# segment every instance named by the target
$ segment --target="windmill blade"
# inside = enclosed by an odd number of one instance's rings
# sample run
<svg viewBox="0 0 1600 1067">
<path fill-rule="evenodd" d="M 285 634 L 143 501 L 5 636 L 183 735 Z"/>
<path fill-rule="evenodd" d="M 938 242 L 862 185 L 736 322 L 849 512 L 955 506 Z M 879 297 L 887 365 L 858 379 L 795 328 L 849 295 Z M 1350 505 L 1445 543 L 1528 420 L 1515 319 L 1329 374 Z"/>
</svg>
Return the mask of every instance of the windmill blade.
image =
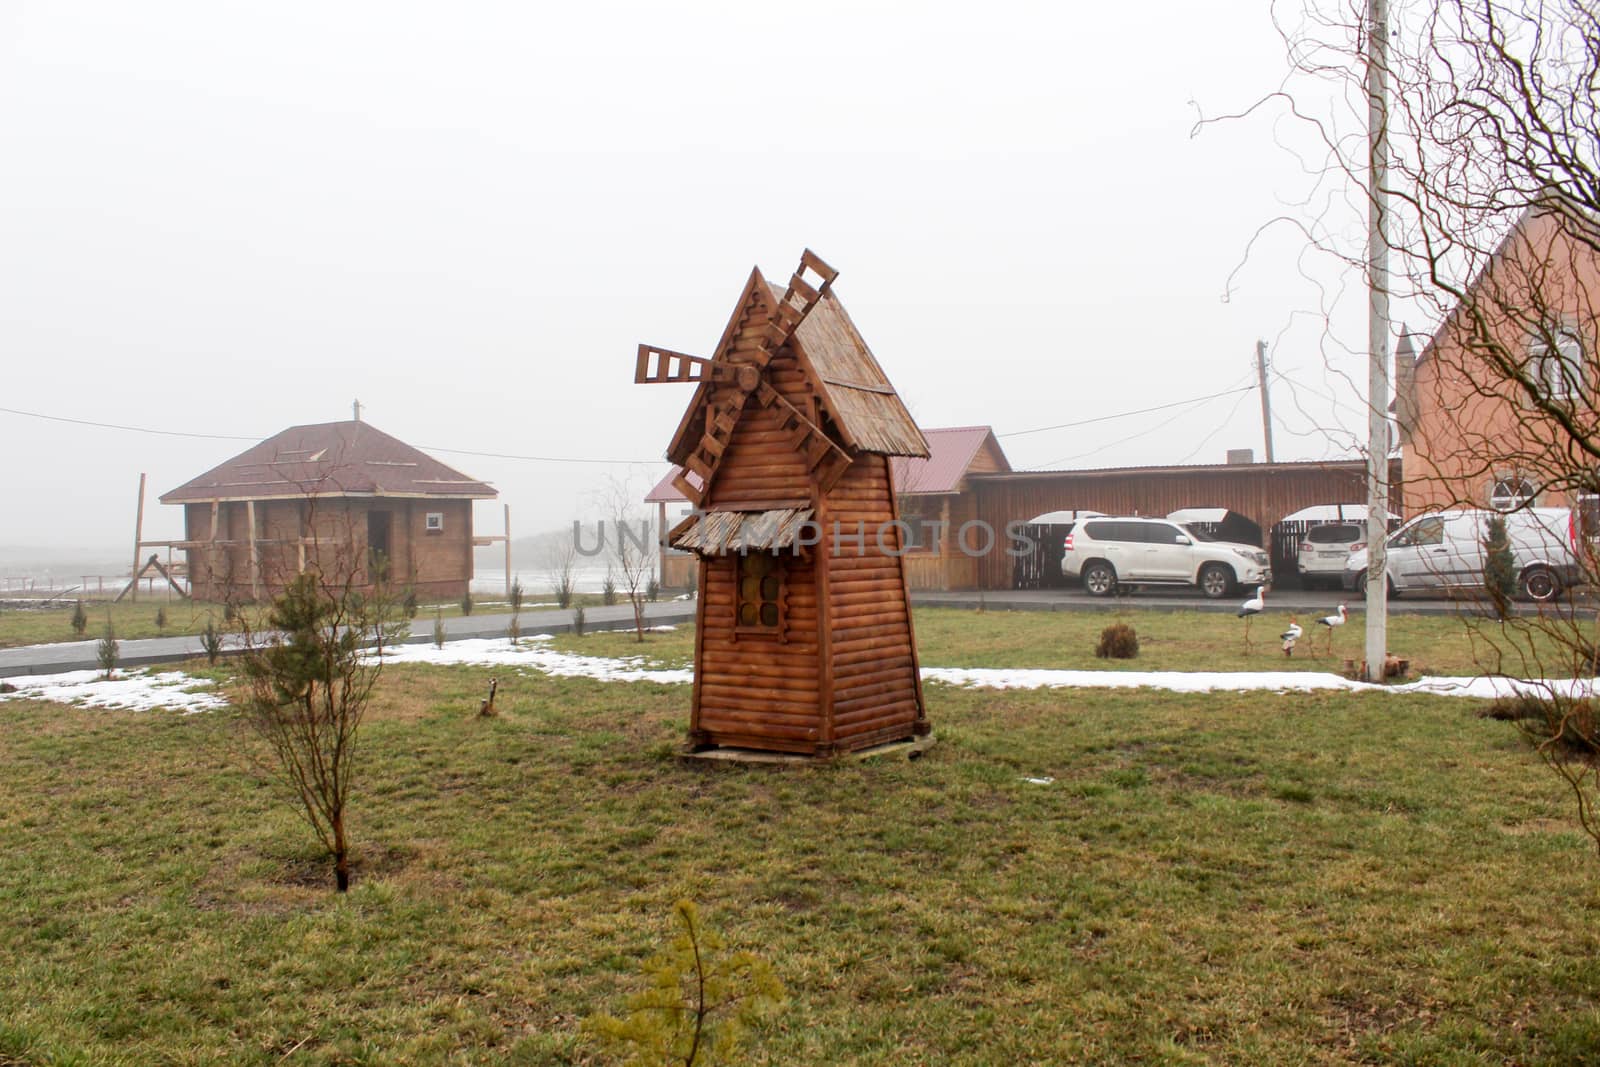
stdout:
<svg viewBox="0 0 1600 1067">
<path fill-rule="evenodd" d="M 802 254 L 800 265 L 791 277 L 788 288 L 778 304 L 774 316 L 781 338 L 773 343 L 775 348 L 788 341 L 828 290 L 839 273 L 809 249 L 805 249 Z M 806 279 L 808 270 L 820 280 L 815 286 Z"/>
<path fill-rule="evenodd" d="M 635 384 L 651 384 L 685 382 L 698 382 L 719 378 L 717 366 L 713 361 L 663 348 L 640 344 L 637 351 Z"/>
</svg>

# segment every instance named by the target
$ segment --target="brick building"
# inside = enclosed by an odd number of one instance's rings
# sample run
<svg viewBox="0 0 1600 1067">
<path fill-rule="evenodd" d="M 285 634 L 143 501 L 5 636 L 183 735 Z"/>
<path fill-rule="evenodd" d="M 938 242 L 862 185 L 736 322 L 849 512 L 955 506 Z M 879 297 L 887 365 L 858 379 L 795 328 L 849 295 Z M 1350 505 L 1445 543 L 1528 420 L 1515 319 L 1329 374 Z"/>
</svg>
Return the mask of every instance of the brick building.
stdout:
<svg viewBox="0 0 1600 1067">
<path fill-rule="evenodd" d="M 291 427 L 161 496 L 161 502 L 185 507 L 185 549 L 192 595 L 201 600 L 256 599 L 274 594 L 303 569 L 313 566 L 342 581 L 347 574 L 353 586 L 368 588 L 381 576 L 424 597 L 453 598 L 465 594 L 473 572 L 473 500 L 495 498 L 497 491 L 360 420 Z"/>
</svg>

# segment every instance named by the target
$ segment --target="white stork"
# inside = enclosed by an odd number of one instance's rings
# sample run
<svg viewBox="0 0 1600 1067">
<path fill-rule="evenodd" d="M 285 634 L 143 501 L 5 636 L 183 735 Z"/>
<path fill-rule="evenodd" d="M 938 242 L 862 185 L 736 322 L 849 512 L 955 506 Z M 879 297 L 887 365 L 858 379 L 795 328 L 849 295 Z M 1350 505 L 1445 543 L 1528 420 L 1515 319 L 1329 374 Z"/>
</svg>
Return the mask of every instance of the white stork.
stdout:
<svg viewBox="0 0 1600 1067">
<path fill-rule="evenodd" d="M 1293 651 L 1298 640 L 1304 632 L 1292 615 L 1289 626 L 1280 636 L 1283 643 L 1282 649 L 1286 657 L 1292 657 Z"/>
<path fill-rule="evenodd" d="M 1328 628 L 1328 650 L 1331 654 L 1331 645 L 1334 629 L 1344 625 L 1347 620 L 1347 611 L 1345 603 L 1340 603 L 1335 614 L 1317 618 L 1317 623 Z"/>
<path fill-rule="evenodd" d="M 1237 611 L 1237 617 L 1245 619 L 1245 641 L 1247 655 L 1250 650 L 1250 619 L 1264 610 L 1264 586 L 1258 586 L 1254 597 L 1244 602 Z"/>
</svg>

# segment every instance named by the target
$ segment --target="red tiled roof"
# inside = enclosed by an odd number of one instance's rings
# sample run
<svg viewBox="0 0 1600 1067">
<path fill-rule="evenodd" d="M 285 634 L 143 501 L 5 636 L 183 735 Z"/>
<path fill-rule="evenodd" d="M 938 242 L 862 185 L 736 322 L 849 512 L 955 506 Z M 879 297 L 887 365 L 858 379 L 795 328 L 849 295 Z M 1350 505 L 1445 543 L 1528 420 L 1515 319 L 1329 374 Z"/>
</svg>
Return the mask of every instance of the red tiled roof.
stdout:
<svg viewBox="0 0 1600 1067">
<path fill-rule="evenodd" d="M 498 492 L 486 483 L 471 478 L 364 422 L 347 421 L 290 427 L 160 497 L 162 503 L 344 495 L 453 498 L 494 498 Z"/>
<path fill-rule="evenodd" d="M 927 458 L 896 457 L 892 459 L 895 490 L 902 494 L 934 494 L 955 492 L 986 440 L 992 438 L 992 428 L 987 426 L 928 429 L 923 433 L 931 450 Z M 1002 454 L 1002 471 L 1009 471 L 1010 467 Z"/>
</svg>

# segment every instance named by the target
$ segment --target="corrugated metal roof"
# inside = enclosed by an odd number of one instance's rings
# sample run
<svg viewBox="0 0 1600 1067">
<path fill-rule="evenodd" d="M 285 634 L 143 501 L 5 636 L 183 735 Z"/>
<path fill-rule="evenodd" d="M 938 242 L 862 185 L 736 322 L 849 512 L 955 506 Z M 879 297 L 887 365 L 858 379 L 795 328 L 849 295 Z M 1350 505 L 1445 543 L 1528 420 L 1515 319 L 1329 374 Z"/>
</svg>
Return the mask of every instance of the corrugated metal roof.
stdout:
<svg viewBox="0 0 1600 1067">
<path fill-rule="evenodd" d="M 683 502 L 687 499 L 674 483 L 677 477 L 683 473 L 683 468 L 674 464 L 666 474 L 650 491 L 644 498 L 645 503 L 672 503 Z M 688 476 L 691 483 L 698 485 L 701 479 L 691 471 Z"/>
<path fill-rule="evenodd" d="M 693 514 L 670 533 L 669 542 L 673 547 L 706 555 L 714 555 L 746 551 L 773 551 L 794 547 L 805 523 L 813 517 L 812 508 L 767 510 L 756 512 L 712 511 Z"/>
<path fill-rule="evenodd" d="M 1365 461 L 1358 459 L 1340 460 L 1277 461 L 1273 463 L 1160 465 L 1042 470 L 1028 470 L 973 474 L 973 478 L 988 481 L 1002 479 L 1011 480 L 1056 479 L 1064 477 L 1099 477 L 1130 474 L 1181 474 L 1230 472 L 1248 475 L 1297 470 L 1365 471 Z"/>
<path fill-rule="evenodd" d="M 986 426 L 927 429 L 923 433 L 929 446 L 928 458 L 894 457 L 892 461 L 896 491 L 903 494 L 939 494 L 955 492 L 979 451 L 992 435 L 992 429 Z"/>
<path fill-rule="evenodd" d="M 497 497 L 497 491 L 484 482 L 473 479 L 364 422 L 352 421 L 292 426 L 161 496 L 161 503 L 316 496 L 371 495 L 480 499 Z"/>
</svg>

